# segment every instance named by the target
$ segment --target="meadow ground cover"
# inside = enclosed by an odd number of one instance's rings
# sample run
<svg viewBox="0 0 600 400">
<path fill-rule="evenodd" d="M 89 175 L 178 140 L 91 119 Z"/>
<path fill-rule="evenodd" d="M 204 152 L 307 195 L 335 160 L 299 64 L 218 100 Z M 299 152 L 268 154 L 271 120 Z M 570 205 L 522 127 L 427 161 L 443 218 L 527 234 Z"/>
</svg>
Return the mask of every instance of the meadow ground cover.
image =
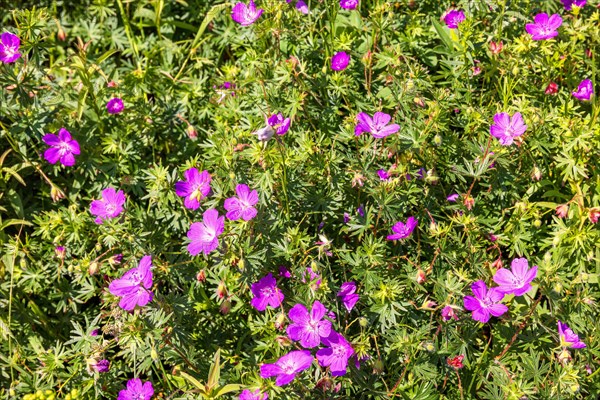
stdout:
<svg viewBox="0 0 600 400">
<path fill-rule="evenodd" d="M 600 223 L 600 103 L 597 96 L 600 65 L 600 2 L 596 0 L 422 0 L 265 0 L 230 2 L 203 0 L 26 0 L 2 5 L 0 47 L 0 377 L 3 399 L 245 399 L 593 399 L 600 396 Z"/>
</svg>

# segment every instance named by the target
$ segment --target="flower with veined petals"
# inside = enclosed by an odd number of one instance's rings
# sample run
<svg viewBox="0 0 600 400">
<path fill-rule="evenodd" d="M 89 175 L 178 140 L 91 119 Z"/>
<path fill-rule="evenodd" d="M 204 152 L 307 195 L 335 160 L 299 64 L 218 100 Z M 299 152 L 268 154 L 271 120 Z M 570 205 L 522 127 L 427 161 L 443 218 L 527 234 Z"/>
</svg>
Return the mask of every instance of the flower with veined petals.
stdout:
<svg viewBox="0 0 600 400">
<path fill-rule="evenodd" d="M 151 270 L 152 264 L 151 255 L 143 256 L 136 268 L 131 269 L 124 274 L 122 278 L 113 280 L 109 286 L 110 293 L 121 298 L 119 306 L 125 310 L 131 311 L 137 306 L 143 307 L 153 299 L 153 294 L 150 290 L 153 282 L 153 275 Z"/>
<path fill-rule="evenodd" d="M 20 44 L 20 40 L 18 36 L 13 34 L 9 32 L 5 32 L 0 35 L 0 62 L 7 63 L 12 63 L 22 56 L 19 51 Z"/>
<path fill-rule="evenodd" d="M 150 400 L 154 394 L 154 390 L 151 382 L 149 381 L 143 383 L 139 378 L 133 378 L 127 382 L 126 389 L 120 391 L 117 400 Z"/>
<path fill-rule="evenodd" d="M 331 330 L 330 335 L 321 340 L 326 348 L 319 349 L 316 354 L 317 359 L 320 365 L 324 367 L 329 367 L 332 375 L 335 376 L 341 376 L 346 374 L 348 361 L 355 352 L 349 342 L 345 339 L 343 335 Z"/>
<path fill-rule="evenodd" d="M 199 202 L 209 194 L 211 189 L 210 187 L 211 177 L 209 173 L 205 170 L 200 173 L 196 168 L 191 168 L 183 172 L 186 180 L 176 182 L 175 187 L 176 194 L 181 197 L 185 197 L 184 201 L 184 205 L 186 208 L 194 210 L 198 208 L 200 204 Z"/>
<path fill-rule="evenodd" d="M 331 331 L 331 322 L 323 319 L 327 311 L 324 305 L 317 300 L 314 303 L 310 314 L 304 305 L 297 304 L 289 310 L 289 319 L 294 322 L 287 328 L 288 336 L 293 340 L 299 340 L 302 346 L 306 348 L 312 348 L 319 345 L 322 337 L 328 337 Z"/>
<path fill-rule="evenodd" d="M 558 324 L 558 331 L 560 339 L 561 346 L 566 347 L 574 348 L 576 349 L 585 348 L 586 344 L 580 340 L 578 335 L 576 335 L 573 331 L 567 324 L 562 322 L 559 319 Z"/>
<path fill-rule="evenodd" d="M 219 244 L 218 237 L 224 230 L 224 216 L 219 217 L 219 212 L 215 209 L 208 209 L 203 214 L 203 222 L 196 222 L 191 225 L 190 229 L 187 233 L 187 237 L 191 240 L 187 247 L 189 252 L 193 256 L 202 252 L 207 255 L 218 247 Z"/>
<path fill-rule="evenodd" d="M 588 79 L 584 79 L 579 85 L 577 90 L 573 92 L 572 93 L 573 97 L 577 98 L 579 100 L 585 101 L 589 101 L 594 93 L 592 81 Z"/>
<path fill-rule="evenodd" d="M 73 139 L 70 133 L 64 128 L 60 128 L 58 135 L 51 134 L 47 134 L 42 138 L 45 143 L 50 146 L 44 153 L 44 157 L 50 164 L 55 164 L 60 160 L 61 164 L 65 166 L 73 166 L 76 162 L 74 155 L 80 155 L 80 147 L 77 141 Z"/>
<path fill-rule="evenodd" d="M 355 128 L 355 135 L 359 136 L 364 132 L 370 132 L 374 138 L 383 138 L 397 132 L 401 127 L 397 124 L 388 125 L 391 119 L 391 115 L 381 112 L 376 112 L 372 118 L 367 114 L 361 111 L 356 118 L 358 122 Z"/>
<path fill-rule="evenodd" d="M 232 10 L 232 19 L 236 22 L 243 26 L 247 26 L 251 25 L 260 17 L 264 10 L 262 9 L 257 9 L 255 4 L 253 0 L 250 0 L 249 4 L 247 5 L 241 2 L 236 3 Z"/>
<path fill-rule="evenodd" d="M 412 216 L 407 219 L 406 224 L 400 221 L 393 225 L 392 228 L 393 234 L 387 236 L 387 240 L 399 240 L 408 238 L 418 224 L 418 221 Z"/>
<path fill-rule="evenodd" d="M 102 199 L 92 201 L 90 208 L 90 213 L 98 217 L 94 220 L 96 224 L 102 224 L 104 220 L 114 218 L 121 214 L 123 210 L 123 205 L 126 200 L 124 193 L 121 189 L 117 192 L 114 188 L 110 187 L 102 190 Z"/>
<path fill-rule="evenodd" d="M 236 191 L 237 197 L 232 197 L 225 200 L 224 207 L 227 210 L 226 217 L 231 220 L 237 220 L 241 218 L 245 221 L 248 221 L 254 218 L 257 214 L 257 210 L 253 206 L 258 203 L 258 195 L 256 190 L 250 191 L 247 185 L 243 184 L 236 185 Z"/>
<path fill-rule="evenodd" d="M 293 351 L 281 357 L 279 360 L 272 364 L 264 364 L 260 366 L 260 374 L 262 378 L 277 377 L 275 384 L 278 386 L 283 386 L 291 382 L 295 378 L 296 374 L 309 368 L 313 362 L 313 358 L 308 350 L 296 350 L 298 351 Z"/>
<path fill-rule="evenodd" d="M 526 24 L 526 31 L 532 36 L 532 40 L 545 40 L 550 39 L 558 35 L 558 29 L 562 24 L 562 19 L 559 14 L 554 14 L 551 16 L 549 16 L 545 13 L 539 13 L 534 18 L 534 23 Z"/>
<path fill-rule="evenodd" d="M 457 29 L 459 24 L 463 22 L 465 19 L 465 15 L 463 11 L 461 10 L 451 10 L 445 14 L 444 18 L 443 18 L 448 28 L 453 29 Z"/>
<path fill-rule="evenodd" d="M 516 296 L 520 296 L 524 294 L 532 288 L 531 283 L 535 278 L 537 274 L 537 265 L 530 269 L 528 268 L 528 260 L 525 258 L 517 258 L 512 261 L 510 270 L 503 268 L 497 270 L 493 278 L 494 282 L 499 285 L 498 290 L 506 294 L 513 294 Z"/>
<path fill-rule="evenodd" d="M 492 136 L 498 139 L 501 145 L 508 146 L 512 144 L 515 138 L 524 134 L 527 129 L 527 125 L 525 125 L 521 115 L 519 112 L 515 113 L 512 118 L 505 112 L 494 114 L 494 123 L 490 127 L 490 132 Z"/>
<path fill-rule="evenodd" d="M 508 307 L 506 305 L 498 303 L 504 298 L 504 293 L 497 288 L 490 288 L 489 290 L 484 282 L 480 280 L 471 285 L 471 289 L 475 297 L 471 296 L 465 296 L 463 303 L 465 308 L 468 310 L 473 311 L 472 318 L 477 321 L 484 323 L 488 322 L 491 316 L 499 317 L 508 311 Z"/>
<path fill-rule="evenodd" d="M 279 307 L 284 299 L 284 295 L 278 287 L 275 279 L 271 273 L 251 285 L 251 291 L 254 296 L 252 299 L 250 304 L 259 311 L 264 311 L 268 305 L 274 308 Z"/>
</svg>

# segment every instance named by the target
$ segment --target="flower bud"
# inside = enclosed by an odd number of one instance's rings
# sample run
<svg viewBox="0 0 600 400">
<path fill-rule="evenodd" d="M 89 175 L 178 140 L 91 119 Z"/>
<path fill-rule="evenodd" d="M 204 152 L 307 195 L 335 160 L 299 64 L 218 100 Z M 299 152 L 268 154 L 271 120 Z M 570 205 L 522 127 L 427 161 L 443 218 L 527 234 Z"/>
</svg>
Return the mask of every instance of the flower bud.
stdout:
<svg viewBox="0 0 600 400">
<path fill-rule="evenodd" d="M 64 247 L 62 246 L 57 246 L 55 249 L 55 253 L 58 258 L 63 259 L 65 256 L 66 251 Z"/>
<path fill-rule="evenodd" d="M 287 347 L 291 345 L 292 343 L 292 341 L 286 336 L 278 336 L 274 339 L 278 342 L 278 344 L 284 347 Z"/>
<path fill-rule="evenodd" d="M 533 223 L 533 226 L 536 228 L 540 228 L 541 224 L 542 226 L 542 221 L 540 219 L 536 219 Z"/>
<path fill-rule="evenodd" d="M 569 205 L 567 204 L 561 204 L 556 207 L 556 214 L 559 218 L 563 218 L 567 217 L 569 209 Z"/>
<path fill-rule="evenodd" d="M 227 294 L 227 289 L 225 284 L 222 280 L 218 285 L 217 290 L 217 295 L 219 299 L 223 299 Z"/>
<path fill-rule="evenodd" d="M 362 317 L 361 316 L 358 320 L 360 326 L 364 328 L 368 326 L 368 320 L 366 318 Z"/>
<path fill-rule="evenodd" d="M 499 258 L 492 262 L 491 266 L 495 269 L 499 269 L 503 267 L 503 263 L 501 258 Z"/>
<path fill-rule="evenodd" d="M 206 281 L 206 273 L 204 269 L 201 269 L 196 276 L 197 281 L 202 283 Z"/>
<path fill-rule="evenodd" d="M 442 144 L 442 137 L 438 134 L 437 133 L 434 137 L 433 141 L 434 145 L 439 146 Z"/>
<path fill-rule="evenodd" d="M 221 304 L 220 308 L 220 312 L 225 315 L 228 314 L 231 309 L 231 301 L 227 300 L 226 300 Z"/>
<path fill-rule="evenodd" d="M 425 272 L 421 269 L 419 269 L 416 275 L 416 279 L 417 283 L 422 285 L 426 280 L 426 276 Z"/>
<path fill-rule="evenodd" d="M 197 138 L 198 134 L 194 127 L 192 125 L 188 125 L 186 129 L 186 133 L 189 138 L 193 140 Z"/>
<path fill-rule="evenodd" d="M 545 94 L 548 95 L 553 95 L 557 93 L 558 93 L 558 85 L 554 82 L 550 82 L 547 86 L 545 90 Z"/>
<path fill-rule="evenodd" d="M 595 224 L 596 223 L 597 223 L 600 217 L 600 207 L 594 207 L 589 209 L 589 213 L 588 216 L 590 221 Z"/>
<path fill-rule="evenodd" d="M 65 195 L 63 191 L 62 191 L 57 187 L 53 185 L 52 184 L 50 193 L 52 201 L 55 202 L 59 201 L 61 199 L 65 198 Z"/>
<path fill-rule="evenodd" d="M 373 373 L 378 374 L 379 374 L 383 373 L 384 369 L 384 365 L 382 360 L 379 358 L 373 362 Z"/>
<path fill-rule="evenodd" d="M 502 51 L 503 47 L 503 42 L 501 41 L 497 42 L 491 41 L 489 46 L 492 53 L 493 54 L 497 55 L 498 54 Z"/>
<path fill-rule="evenodd" d="M 123 256 L 121 253 L 118 253 L 109 258 L 108 262 L 109 262 L 110 265 L 118 265 L 121 263 Z"/>
<path fill-rule="evenodd" d="M 467 210 L 471 210 L 473 207 L 475 202 L 473 197 L 469 195 L 470 196 L 465 197 L 463 203 L 467 209 Z"/>
<path fill-rule="evenodd" d="M 535 165 L 531 173 L 532 180 L 533 179 L 539 182 L 542 178 L 542 171 L 536 166 Z"/>
<path fill-rule="evenodd" d="M 276 318 L 274 325 L 275 325 L 276 329 L 281 330 L 282 330 L 285 328 L 286 322 L 286 317 L 285 313 L 279 313 Z"/>
<path fill-rule="evenodd" d="M 158 354 L 155 348 L 153 347 L 151 350 L 151 358 L 153 361 L 157 361 L 159 358 Z"/>
<path fill-rule="evenodd" d="M 99 264 L 95 261 L 93 261 L 89 266 L 88 271 L 90 275 L 93 275 L 97 273 L 99 269 Z"/>
<path fill-rule="evenodd" d="M 571 355 L 569 351 L 565 349 L 563 349 L 557 356 L 557 358 L 561 364 L 565 365 L 571 361 L 572 359 Z"/>
</svg>

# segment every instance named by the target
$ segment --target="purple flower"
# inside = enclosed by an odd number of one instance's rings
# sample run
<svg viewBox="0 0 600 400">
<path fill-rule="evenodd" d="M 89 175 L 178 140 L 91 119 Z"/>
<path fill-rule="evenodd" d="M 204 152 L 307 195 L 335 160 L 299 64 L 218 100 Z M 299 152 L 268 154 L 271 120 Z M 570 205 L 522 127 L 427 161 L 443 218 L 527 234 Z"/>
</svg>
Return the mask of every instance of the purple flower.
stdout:
<svg viewBox="0 0 600 400">
<path fill-rule="evenodd" d="M 292 351 L 279 359 L 275 364 L 264 364 L 260 366 L 260 374 L 262 378 L 267 378 L 277 376 L 275 384 L 278 386 L 282 386 L 288 384 L 294 379 L 296 374 L 307 369 L 311 366 L 313 359 L 309 351 L 305 350 L 301 351 Z"/>
<path fill-rule="evenodd" d="M 176 182 L 175 187 L 176 194 L 181 197 L 185 197 L 184 201 L 184 205 L 186 208 L 194 210 L 198 208 L 200 204 L 199 201 L 208 195 L 210 190 L 211 175 L 205 170 L 201 173 L 195 168 L 191 168 L 183 172 L 186 180 Z"/>
<path fill-rule="evenodd" d="M 302 280 L 303 283 L 306 283 L 306 274 L 308 274 L 309 278 L 309 282 L 313 283 L 312 284 L 312 289 L 317 290 L 320 286 L 321 282 L 320 275 L 316 272 L 310 267 L 307 267 L 306 270 L 303 275 Z"/>
<path fill-rule="evenodd" d="M 346 69 L 349 64 L 350 60 L 350 55 L 345 52 L 341 51 L 334 54 L 331 60 L 331 68 L 336 71 L 341 71 L 345 69 Z"/>
<path fill-rule="evenodd" d="M 92 368 L 97 372 L 100 373 L 108 372 L 109 371 L 110 363 L 107 359 L 102 359 L 92 364 Z"/>
<path fill-rule="evenodd" d="M 355 305 L 358 301 L 360 297 L 356 292 L 356 286 L 355 282 L 346 282 L 341 285 L 340 290 L 337 295 L 337 296 L 342 298 L 342 302 L 348 311 L 351 311 Z"/>
<path fill-rule="evenodd" d="M 396 240 L 405 239 L 409 237 L 419 222 L 412 216 L 407 219 L 406 224 L 400 221 L 393 225 L 392 230 L 395 233 L 387 236 L 387 240 Z"/>
<path fill-rule="evenodd" d="M 95 220 L 95 224 L 102 224 L 104 220 L 117 217 L 123 210 L 123 205 L 126 201 L 124 193 L 121 189 L 117 193 L 114 188 L 110 187 L 102 190 L 102 199 L 92 201 L 90 208 L 91 214 L 97 216 Z"/>
<path fill-rule="evenodd" d="M 268 125 L 273 128 L 278 135 L 283 135 L 289 130 L 290 124 L 290 118 L 284 118 L 282 114 L 278 113 L 279 114 L 273 114 L 267 121 Z"/>
<path fill-rule="evenodd" d="M 531 283 L 535 278 L 537 273 L 537 265 L 530 269 L 528 268 L 528 260 L 525 258 L 517 258 L 512 261 L 510 271 L 504 268 L 498 269 L 493 278 L 494 282 L 499 285 L 498 290 L 506 294 L 513 294 L 516 296 L 520 296 L 524 294 L 532 288 Z"/>
<path fill-rule="evenodd" d="M 586 0 L 561 0 L 566 10 L 571 10 L 573 5 L 574 6 L 581 8 L 585 6 L 586 4 Z"/>
<path fill-rule="evenodd" d="M 364 212 L 364 206 L 361 204 L 357 209 L 357 213 L 362 217 L 364 217 L 365 213 Z"/>
<path fill-rule="evenodd" d="M 260 17 L 264 10 L 259 8 L 257 11 L 254 1 L 250 0 L 249 4 L 247 5 L 241 2 L 236 3 L 232 10 L 232 19 L 236 22 L 243 26 L 248 26 L 252 24 Z"/>
<path fill-rule="evenodd" d="M 358 0 L 340 0 L 340 2 L 339 3 L 341 8 L 351 10 L 356 9 L 356 8 L 358 5 Z"/>
<path fill-rule="evenodd" d="M 239 400 L 268 400 L 268 395 L 269 394 L 265 393 L 264 394 L 260 392 L 260 389 L 256 389 L 255 391 L 250 391 L 249 389 L 245 389 L 239 396 Z"/>
<path fill-rule="evenodd" d="M 124 105 L 122 99 L 117 97 L 118 98 L 113 98 L 109 100 L 106 106 L 107 110 L 109 114 L 117 114 L 123 111 L 124 107 Z"/>
<path fill-rule="evenodd" d="M 455 194 L 452 194 L 447 197 L 447 201 L 452 202 L 456 202 L 459 197 L 459 194 L 453 193 Z"/>
<path fill-rule="evenodd" d="M 579 339 L 579 338 L 567 324 L 562 322 L 559 319 L 558 324 L 558 332 L 560 338 L 561 346 L 566 347 L 574 348 L 576 349 L 585 348 L 586 344 Z"/>
<path fill-rule="evenodd" d="M 448 27 L 449 28 L 453 29 L 457 29 L 459 24 L 465 20 L 465 15 L 463 11 L 461 10 L 451 10 L 443 17 L 444 21 Z"/>
<path fill-rule="evenodd" d="M 241 218 L 245 221 L 248 221 L 254 218 L 257 214 L 257 210 L 253 206 L 258 203 L 258 195 L 256 190 L 251 191 L 246 184 L 238 184 L 236 188 L 237 197 L 232 197 L 225 200 L 224 207 L 227 210 L 226 217 L 231 220 L 237 220 Z"/>
<path fill-rule="evenodd" d="M 485 323 L 489 321 L 491 315 L 498 317 L 508 311 L 508 307 L 506 305 L 498 303 L 504 298 L 504 293 L 497 288 L 490 288 L 489 291 L 484 281 L 479 280 L 471 285 L 471 289 L 475 297 L 469 296 L 465 296 L 463 303 L 465 308 L 468 310 L 473 311 L 472 316 L 473 319 L 480 322 Z"/>
<path fill-rule="evenodd" d="M 383 138 L 395 133 L 400 129 L 400 125 L 394 124 L 387 126 L 391 119 L 391 115 L 381 112 L 376 112 L 372 118 L 367 114 L 361 111 L 356 118 L 358 122 L 355 128 L 355 135 L 358 136 L 365 132 L 370 132 L 374 138 Z"/>
<path fill-rule="evenodd" d="M 316 356 L 321 366 L 325 367 L 329 366 L 333 376 L 345 376 L 349 358 L 355 353 L 349 342 L 345 339 L 343 335 L 331 330 L 330 335 L 322 339 L 323 343 L 327 348 L 323 348 L 317 351 Z"/>
<path fill-rule="evenodd" d="M 577 90 L 573 92 L 572 93 L 573 97 L 583 101 L 589 101 L 594 93 L 592 81 L 588 79 L 584 79 L 579 85 Z"/>
<path fill-rule="evenodd" d="M 389 180 L 390 178 L 390 177 L 389 173 L 385 170 L 383 169 L 381 169 L 377 171 L 378 177 L 379 175 L 380 180 L 385 181 Z"/>
<path fill-rule="evenodd" d="M 350 220 L 350 215 L 346 212 L 344 212 L 343 216 L 343 220 L 344 224 L 347 224 Z"/>
<path fill-rule="evenodd" d="M 66 251 L 66 249 L 62 246 L 59 246 L 55 247 L 55 253 L 57 257 L 61 258 L 61 259 L 65 257 Z"/>
<path fill-rule="evenodd" d="M 289 316 L 293 323 L 288 326 L 287 333 L 292 340 L 299 340 L 302 346 L 306 348 L 312 348 L 319 345 L 322 337 L 328 337 L 331 331 L 331 322 L 327 320 L 322 320 L 327 311 L 324 305 L 318 301 L 315 301 L 310 314 L 304 305 L 297 304 L 289 310 Z"/>
<path fill-rule="evenodd" d="M 153 294 L 150 290 L 153 282 L 153 275 L 151 270 L 152 264 L 151 256 L 147 255 L 140 260 L 138 267 L 131 269 L 124 274 L 122 278 L 113 280 L 109 286 L 110 293 L 118 297 L 122 297 L 119 306 L 125 310 L 132 310 L 137 306 L 144 306 L 150 302 L 153 298 Z"/>
<path fill-rule="evenodd" d="M 18 36 L 8 32 L 5 32 L 0 35 L 0 61 L 4 63 L 12 63 L 16 60 L 21 57 L 19 50 L 20 44 L 20 40 Z"/>
<path fill-rule="evenodd" d="M 442 309 L 441 314 L 443 320 L 446 321 L 453 319 L 458 320 L 458 317 L 453 306 L 447 305 Z"/>
<path fill-rule="evenodd" d="M 274 308 L 279 307 L 284 299 L 284 294 L 277 287 L 277 282 L 271 273 L 268 274 L 257 282 L 251 285 L 251 291 L 254 296 L 250 303 L 253 307 L 259 311 L 264 311 L 268 305 Z"/>
<path fill-rule="evenodd" d="M 512 118 L 506 113 L 502 112 L 494 115 L 494 124 L 491 125 L 490 130 L 491 135 L 499 140 L 500 144 L 504 146 L 508 146 L 512 144 L 515 137 L 521 136 L 527 130 L 527 125 L 525 125 L 521 115 L 519 112 L 515 113 Z"/>
<path fill-rule="evenodd" d="M 50 164 L 55 164 L 60 160 L 61 164 L 65 166 L 73 166 L 76 162 L 74 155 L 80 155 L 80 148 L 78 142 L 72 138 L 71 134 L 64 128 L 60 128 L 58 135 L 51 134 L 47 134 L 42 138 L 45 143 L 50 146 L 44 153 L 44 157 Z"/>
<path fill-rule="evenodd" d="M 196 222 L 191 225 L 190 229 L 187 233 L 187 237 L 191 240 L 187 248 L 192 256 L 196 255 L 202 251 L 203 253 L 207 255 L 218 247 L 219 244 L 218 237 L 224 230 L 224 216 L 219 217 L 219 212 L 215 209 L 208 209 L 203 214 L 203 222 Z"/>
<path fill-rule="evenodd" d="M 144 383 L 138 378 L 133 378 L 127 382 L 127 388 L 120 391 L 117 400 L 150 400 L 154 393 L 154 390 L 151 382 L 149 381 Z"/>
<path fill-rule="evenodd" d="M 90 334 L 90 336 L 97 336 L 99 335 L 99 331 L 98 329 L 94 329 Z"/>
<path fill-rule="evenodd" d="M 558 32 L 557 30 L 562 24 L 562 19 L 559 14 L 554 14 L 550 17 L 545 13 L 539 13 L 534 18 L 534 23 L 526 24 L 526 31 L 532 36 L 532 40 L 546 40 L 557 36 Z"/>
<path fill-rule="evenodd" d="M 290 272 L 285 266 L 281 265 L 279 267 L 279 276 L 281 276 L 287 278 L 291 278 L 291 274 Z"/>
<path fill-rule="evenodd" d="M 309 14 L 309 12 L 308 5 L 302 0 L 298 0 L 296 3 L 295 8 L 304 14 Z"/>
</svg>

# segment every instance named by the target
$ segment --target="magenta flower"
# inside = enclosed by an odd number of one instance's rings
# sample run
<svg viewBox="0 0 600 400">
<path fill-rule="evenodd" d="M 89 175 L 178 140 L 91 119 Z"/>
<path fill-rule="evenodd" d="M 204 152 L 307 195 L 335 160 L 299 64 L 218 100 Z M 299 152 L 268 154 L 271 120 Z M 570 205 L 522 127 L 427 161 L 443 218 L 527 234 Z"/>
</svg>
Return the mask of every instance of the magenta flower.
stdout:
<svg viewBox="0 0 600 400">
<path fill-rule="evenodd" d="M 531 283 L 535 278 L 537 273 L 537 265 L 530 269 L 528 268 L 528 260 L 524 258 L 517 258 L 512 261 L 510 271 L 504 268 L 498 269 L 494 276 L 493 280 L 499 285 L 498 290 L 506 294 L 513 294 L 516 296 L 520 296 L 524 294 L 532 288 Z"/>
<path fill-rule="evenodd" d="M 387 240 L 399 240 L 408 238 L 418 224 L 418 221 L 412 216 L 407 219 L 406 224 L 400 221 L 393 225 L 392 230 L 395 233 L 387 236 Z"/>
<path fill-rule="evenodd" d="M 18 36 L 13 34 L 9 32 L 5 32 L 0 35 L 0 61 L 4 63 L 12 63 L 22 56 L 19 51 L 20 44 L 20 40 Z"/>
<path fill-rule="evenodd" d="M 345 339 L 343 335 L 331 330 L 330 335 L 322 339 L 323 343 L 326 347 L 318 350 L 316 354 L 317 359 L 320 365 L 324 367 L 329 367 L 333 376 L 341 376 L 346 374 L 348 361 L 355 352 L 349 342 Z"/>
<path fill-rule="evenodd" d="M 356 292 L 356 282 L 346 282 L 341 285 L 340 290 L 337 295 L 337 296 L 342 298 L 342 302 L 348 311 L 351 311 L 355 305 L 359 300 L 360 296 Z"/>
<path fill-rule="evenodd" d="M 515 113 L 512 118 L 506 113 L 502 112 L 494 115 L 494 123 L 490 127 L 490 132 L 492 136 L 498 139 L 501 145 L 506 146 L 511 145 L 516 137 L 523 135 L 527 128 L 527 125 L 525 125 L 521 115 L 519 112 Z"/>
<path fill-rule="evenodd" d="M 586 0 L 561 0 L 566 10 L 571 10 L 573 5 L 574 6 L 581 8 L 585 6 L 586 4 Z"/>
<path fill-rule="evenodd" d="M 247 5 L 241 2 L 236 3 L 232 10 L 232 19 L 236 22 L 243 26 L 248 26 L 252 24 L 260 17 L 264 10 L 262 9 L 257 9 L 253 0 L 250 0 L 249 4 Z"/>
<path fill-rule="evenodd" d="M 95 220 L 95 224 L 102 224 L 104 220 L 114 218 L 120 215 L 123 210 L 123 205 L 126 201 L 124 193 L 121 189 L 117 193 L 114 188 L 110 187 L 102 190 L 102 199 L 92 201 L 90 208 L 91 214 L 97 216 Z"/>
<path fill-rule="evenodd" d="M 283 265 L 280 265 L 279 268 L 279 276 L 281 276 L 287 278 L 291 278 L 291 274 L 289 270 Z"/>
<path fill-rule="evenodd" d="M 239 400 L 268 400 L 268 395 L 269 394 L 265 393 L 264 394 L 260 392 L 260 389 L 256 389 L 255 391 L 250 391 L 249 389 L 245 389 L 239 396 Z"/>
<path fill-rule="evenodd" d="M 454 307 L 449 305 L 447 305 L 442 309 L 441 314 L 443 320 L 446 321 L 453 319 L 458 320 L 458 316 L 457 315 Z"/>
<path fill-rule="evenodd" d="M 211 175 L 205 170 L 201 173 L 195 168 L 191 168 L 183 172 L 186 180 L 176 182 L 175 187 L 176 194 L 181 197 L 185 197 L 184 201 L 184 205 L 186 208 L 194 210 L 198 208 L 200 204 L 199 202 L 209 194 L 211 187 L 210 189 Z"/>
<path fill-rule="evenodd" d="M 290 118 L 284 118 L 282 114 L 278 113 L 279 114 L 274 114 L 267 120 L 267 124 L 279 135 L 283 135 L 289 130 L 290 124 Z"/>
<path fill-rule="evenodd" d="M 253 307 L 259 311 L 264 311 L 268 305 L 274 308 L 279 307 L 284 299 L 284 295 L 278 287 L 275 279 L 271 273 L 268 274 L 257 282 L 251 285 L 251 291 L 254 296 L 250 303 Z"/>
<path fill-rule="evenodd" d="M 380 180 L 385 181 L 389 180 L 390 178 L 390 177 L 389 173 L 385 170 L 383 169 L 381 169 L 377 171 L 378 177 L 379 175 Z"/>
<path fill-rule="evenodd" d="M 117 400 L 150 400 L 154 393 L 154 390 L 151 382 L 149 381 L 144 383 L 138 378 L 133 378 L 127 382 L 126 389 L 120 391 Z"/>
<path fill-rule="evenodd" d="M 295 378 L 296 374 L 307 369 L 311 366 L 313 359 L 309 351 L 304 350 L 302 351 L 293 351 L 283 356 L 274 364 L 264 364 L 260 366 L 260 374 L 262 378 L 277 377 L 275 384 L 278 386 L 283 386 L 291 382 Z"/>
<path fill-rule="evenodd" d="M 50 146 L 44 153 L 44 157 L 50 164 L 55 164 L 60 160 L 61 164 L 65 166 L 73 166 L 76 162 L 74 155 L 80 155 L 80 148 L 78 142 L 72 138 L 71 134 L 64 128 L 60 128 L 58 135 L 51 134 L 47 134 L 42 138 L 45 143 Z"/>
<path fill-rule="evenodd" d="M 252 219 L 257 215 L 257 211 L 254 205 L 258 203 L 258 195 L 256 190 L 251 191 L 246 184 L 238 184 L 236 188 L 237 197 L 232 197 L 225 200 L 224 207 L 227 210 L 226 217 L 231 220 L 237 220 L 241 218 L 245 221 L 248 221 Z"/>
<path fill-rule="evenodd" d="M 568 347 L 578 349 L 586 347 L 586 344 L 579 339 L 579 338 L 567 324 L 562 322 L 559 319 L 558 324 L 558 331 L 560 339 L 560 344 L 564 347 Z"/>
<path fill-rule="evenodd" d="M 447 26 L 449 28 L 453 29 L 457 29 L 459 24 L 463 22 L 465 19 L 465 15 L 463 11 L 461 10 L 452 10 L 448 12 L 447 12 L 443 19 Z"/>
<path fill-rule="evenodd" d="M 447 201 L 452 202 L 456 202 L 458 200 L 459 196 L 460 195 L 455 193 L 448 196 L 447 197 Z"/>
<path fill-rule="evenodd" d="M 526 31 L 532 36 L 532 40 L 545 40 L 550 39 L 559 35 L 557 30 L 562 24 L 562 19 L 559 14 L 554 14 L 550 17 L 545 13 L 539 13 L 534 18 L 534 23 L 526 24 Z"/>
<path fill-rule="evenodd" d="M 122 99 L 117 97 L 118 98 L 113 98 L 109 100 L 106 106 L 107 110 L 109 114 L 117 114 L 123 111 L 124 107 L 124 105 Z"/>
<path fill-rule="evenodd" d="M 356 118 L 358 122 L 355 128 L 355 135 L 358 136 L 365 132 L 370 132 L 374 138 L 383 138 L 397 132 L 400 128 L 400 126 L 396 124 L 388 125 L 391 119 L 391 115 L 381 112 L 376 112 L 372 118 L 367 114 L 361 111 Z"/>
<path fill-rule="evenodd" d="M 196 222 L 191 225 L 190 229 L 187 233 L 187 237 L 191 240 L 187 248 L 192 256 L 196 255 L 202 251 L 203 253 L 207 255 L 218 247 L 219 244 L 218 237 L 224 230 L 224 216 L 219 217 L 219 212 L 215 209 L 208 209 L 203 214 L 203 222 Z"/>
<path fill-rule="evenodd" d="M 306 348 L 312 348 L 319 345 L 322 337 L 328 337 L 331 331 L 331 322 L 327 320 L 322 320 L 328 310 L 318 300 L 314 302 L 310 315 L 304 305 L 297 304 L 289 310 L 289 316 L 293 323 L 288 326 L 287 331 L 289 337 L 293 340 L 299 340 L 302 346 Z"/>
<path fill-rule="evenodd" d="M 480 322 L 485 323 L 489 321 L 491 315 L 498 317 L 508 311 L 508 307 L 506 305 L 498 303 L 504 298 L 504 293 L 497 288 L 492 288 L 488 289 L 484 281 L 479 280 L 471 285 L 471 289 L 475 297 L 467 296 L 463 299 L 464 307 L 468 310 L 473 311 L 472 316 L 473 319 Z"/>
<path fill-rule="evenodd" d="M 356 9 L 357 5 L 358 7 L 358 0 L 340 0 L 340 2 L 339 3 L 341 8 L 351 10 Z"/>
<path fill-rule="evenodd" d="M 147 255 L 142 257 L 137 267 L 131 269 L 124 274 L 122 278 L 113 280 L 109 286 L 110 293 L 114 295 L 122 298 L 119 304 L 120 307 L 129 311 L 134 309 L 136 305 L 142 307 L 149 303 L 153 298 L 153 294 L 150 290 L 153 282 L 153 275 L 151 270 L 152 266 L 152 261 L 151 256 Z"/>
<path fill-rule="evenodd" d="M 304 14 L 309 14 L 309 9 L 307 4 L 302 0 L 297 0 L 295 7 L 298 10 Z"/>
<path fill-rule="evenodd" d="M 589 101 L 594 93 L 592 81 L 588 79 L 584 79 L 579 85 L 577 90 L 573 92 L 572 93 L 573 97 L 577 98 L 579 100 L 585 101 Z"/>
<path fill-rule="evenodd" d="M 349 64 L 350 60 L 350 55 L 345 52 L 341 51 L 334 54 L 331 60 L 331 68 L 336 71 L 341 71 L 345 69 L 346 69 Z"/>
<path fill-rule="evenodd" d="M 104 359 L 98 361 L 91 364 L 92 369 L 97 372 L 100 373 L 108 372 L 109 371 L 110 363 L 108 360 Z"/>
</svg>

